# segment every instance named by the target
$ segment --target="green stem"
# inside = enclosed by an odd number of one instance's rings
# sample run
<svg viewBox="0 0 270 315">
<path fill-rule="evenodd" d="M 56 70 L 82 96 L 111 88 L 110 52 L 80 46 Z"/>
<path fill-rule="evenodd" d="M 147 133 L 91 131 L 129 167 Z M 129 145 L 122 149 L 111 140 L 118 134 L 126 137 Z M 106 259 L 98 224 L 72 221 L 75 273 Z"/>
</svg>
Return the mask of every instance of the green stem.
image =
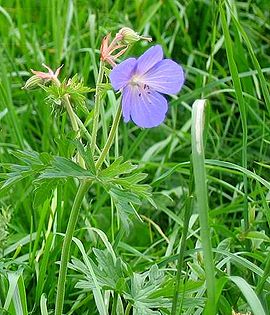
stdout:
<svg viewBox="0 0 270 315">
<path fill-rule="evenodd" d="M 90 134 L 84 124 L 76 114 L 74 112 L 75 117 L 81 132 L 84 134 L 89 144 L 90 142 L 91 144 L 92 138 Z M 95 148 L 97 152 L 98 153 L 100 154 L 101 152 L 97 145 L 96 144 Z"/>
<path fill-rule="evenodd" d="M 71 211 L 67 228 L 66 233 L 64 239 L 61 255 L 60 269 L 57 287 L 57 292 L 55 310 L 55 315 L 62 315 L 64 301 L 65 289 L 65 284 L 67 271 L 67 267 L 69 259 L 70 254 L 70 250 L 72 239 L 75 229 L 79 214 L 79 212 L 84 196 L 91 184 L 92 183 L 87 181 L 81 183 L 77 192 Z"/>
<path fill-rule="evenodd" d="M 96 84 L 95 104 L 94 109 L 93 125 L 92 132 L 92 137 L 90 147 L 94 156 L 97 135 L 99 120 L 100 108 L 101 104 L 102 96 L 100 92 L 100 84 L 101 84 L 103 80 L 104 70 L 104 66 L 102 62 L 100 62 L 100 64 L 98 76 Z"/>
<path fill-rule="evenodd" d="M 80 129 L 77 122 L 76 117 L 70 102 L 68 95 L 65 95 L 64 99 L 67 112 L 69 116 L 71 122 L 72 128 L 76 133 L 76 135 L 79 133 Z"/>
<path fill-rule="evenodd" d="M 75 229 L 81 205 L 86 192 L 91 184 L 90 182 L 81 182 L 79 187 L 72 207 L 64 240 L 61 254 L 61 258 L 59 275 L 57 287 L 56 306 L 55 311 L 55 315 L 62 315 L 64 301 L 65 291 L 65 285 L 67 270 L 68 261 L 69 261 L 71 243 L 72 239 Z M 80 129 L 77 122 L 76 115 L 74 112 L 68 96 L 67 94 L 64 98 L 65 106 L 71 122 L 72 128 L 76 133 L 76 136 L 79 136 Z M 79 166 L 86 167 L 83 159 L 79 154 L 78 159 Z M 60 82 L 57 79 L 56 83 L 59 87 Z"/>
<path fill-rule="evenodd" d="M 186 201 L 184 217 L 183 229 L 180 244 L 180 249 L 178 259 L 177 267 L 176 282 L 172 306 L 171 315 L 176 315 L 177 313 L 178 300 L 180 284 L 181 277 L 183 266 L 184 259 L 184 255 L 186 250 L 186 241 L 188 233 L 188 229 L 191 212 L 191 211 L 193 204 L 193 189 L 194 183 L 192 169 L 192 163 L 190 163 L 190 178 L 189 189 L 189 193 L 188 197 Z"/>
<path fill-rule="evenodd" d="M 70 102 L 68 94 L 67 96 L 66 94 L 64 98 L 65 104 L 65 106 L 71 122 L 72 128 L 75 132 L 76 133 L 76 137 L 81 141 L 80 136 L 80 128 L 78 124 L 76 115 L 73 110 L 72 106 Z M 85 163 L 81 155 L 79 153 L 77 156 L 77 161 L 80 166 L 84 168 L 85 168 Z"/>
<path fill-rule="evenodd" d="M 117 305 L 118 297 L 118 293 L 114 292 L 114 295 L 112 309 L 112 315 L 117 315 Z"/>
<path fill-rule="evenodd" d="M 69 97 L 70 96 L 66 95 L 65 94 L 64 99 L 66 109 L 71 121 L 72 128 L 77 134 L 80 130 L 76 119 L 76 116 L 74 112 L 70 102 Z M 53 78 L 53 82 L 54 82 L 56 86 L 60 87 L 61 85 L 61 83 L 58 78 Z"/>
<path fill-rule="evenodd" d="M 132 306 L 129 302 L 125 310 L 125 315 L 129 315 L 130 313 L 130 309 L 131 311 Z"/>
<path fill-rule="evenodd" d="M 205 120 L 206 100 L 200 100 L 195 101 L 193 105 L 192 116 L 192 154 L 196 196 L 197 200 L 200 224 L 200 231 L 203 255 L 205 269 L 205 273 L 207 293 L 207 302 L 204 314 L 212 315 L 216 315 L 215 294 L 215 274 L 212 250 L 211 237 L 209 222 L 208 205 L 208 195 L 205 166 L 204 145 L 204 137 L 205 125 Z"/>
<path fill-rule="evenodd" d="M 70 215 L 62 249 L 60 267 L 57 289 L 55 315 L 62 315 L 64 301 L 65 291 L 65 284 L 67 271 L 67 267 L 69 259 L 70 254 L 70 250 L 72 239 L 75 229 L 79 214 L 80 209 L 84 196 L 91 184 L 92 183 L 88 181 L 83 181 L 80 185 L 76 195 Z M 92 152 L 94 152 L 96 145 L 96 141 L 99 119 L 99 115 L 101 103 L 101 97 L 99 89 L 99 85 L 102 84 L 104 72 L 103 65 L 101 62 L 100 66 L 99 73 L 97 81 L 97 89 L 95 97 L 95 103 L 93 127 L 91 142 L 90 144 Z M 106 143 L 96 164 L 97 169 L 102 165 L 109 151 L 114 139 L 117 130 L 121 115 L 121 106 L 119 105 L 117 112 L 113 121 L 112 127 Z M 66 108 L 70 118 L 73 130 L 77 132 L 80 130 L 76 116 L 69 101 L 68 96 L 66 96 L 65 99 Z"/>
<path fill-rule="evenodd" d="M 119 105 L 114 119 L 113 122 L 108 138 L 102 151 L 101 154 L 96 163 L 96 168 L 97 170 L 100 168 L 104 161 L 110 149 L 114 139 L 118 126 L 119 122 L 121 117 L 122 109 L 121 105 Z"/>
<path fill-rule="evenodd" d="M 263 275 L 262 276 L 259 281 L 257 286 L 256 291 L 258 294 L 259 296 L 262 293 L 264 286 L 265 283 L 270 274 L 270 255 L 268 255 L 267 259 L 266 257 L 266 262 Z"/>
</svg>

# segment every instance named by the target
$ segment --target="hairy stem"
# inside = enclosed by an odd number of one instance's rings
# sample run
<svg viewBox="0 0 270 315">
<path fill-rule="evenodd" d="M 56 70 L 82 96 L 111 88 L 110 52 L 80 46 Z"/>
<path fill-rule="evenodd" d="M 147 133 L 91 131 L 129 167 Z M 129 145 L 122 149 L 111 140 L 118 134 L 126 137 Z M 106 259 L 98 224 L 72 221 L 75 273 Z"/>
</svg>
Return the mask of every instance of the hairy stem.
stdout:
<svg viewBox="0 0 270 315">
<path fill-rule="evenodd" d="M 70 215 L 66 232 L 64 239 L 61 255 L 60 269 L 59 274 L 57 288 L 56 302 L 55 311 L 55 315 L 62 315 L 64 301 L 65 291 L 65 284 L 67 271 L 67 267 L 69 259 L 71 243 L 74 232 L 79 214 L 80 209 L 84 196 L 91 184 L 90 182 L 81 182 L 76 195 L 75 198 Z M 79 136 L 80 129 L 74 112 L 71 104 L 68 95 L 64 95 L 64 100 L 65 106 L 71 122 L 72 128 L 76 133 L 76 136 Z M 85 164 L 83 159 L 78 153 L 77 161 L 80 166 L 84 168 Z M 60 85 L 60 80 L 56 79 L 54 84 Z"/>
<path fill-rule="evenodd" d="M 94 109 L 93 125 L 92 132 L 92 137 L 90 147 L 94 156 L 97 135 L 99 120 L 100 109 L 102 97 L 100 91 L 100 84 L 103 82 L 104 68 L 102 61 L 100 64 L 98 76 L 96 84 L 95 104 Z"/>
<path fill-rule="evenodd" d="M 104 161 L 110 149 L 114 139 L 118 126 L 121 116 L 122 110 L 121 105 L 119 105 L 114 119 L 113 122 L 108 138 L 102 151 L 101 154 L 96 163 L 96 169 L 98 170 L 100 168 Z"/>
<path fill-rule="evenodd" d="M 61 255 L 60 269 L 57 287 L 57 292 L 55 310 L 55 315 L 62 315 L 64 301 L 65 289 L 65 284 L 67 271 L 67 267 L 69 259 L 70 254 L 70 250 L 72 239 L 75 229 L 78 218 L 81 205 L 84 197 L 91 184 L 92 183 L 88 181 L 83 181 L 80 185 L 75 198 L 71 211 L 67 228 L 64 239 Z"/>
<path fill-rule="evenodd" d="M 65 95 L 64 99 L 65 103 L 65 106 L 71 122 L 72 128 L 76 133 L 77 134 L 78 134 L 80 129 L 77 122 L 76 116 L 73 110 L 72 106 L 70 102 L 69 97 L 68 95 Z"/>
</svg>

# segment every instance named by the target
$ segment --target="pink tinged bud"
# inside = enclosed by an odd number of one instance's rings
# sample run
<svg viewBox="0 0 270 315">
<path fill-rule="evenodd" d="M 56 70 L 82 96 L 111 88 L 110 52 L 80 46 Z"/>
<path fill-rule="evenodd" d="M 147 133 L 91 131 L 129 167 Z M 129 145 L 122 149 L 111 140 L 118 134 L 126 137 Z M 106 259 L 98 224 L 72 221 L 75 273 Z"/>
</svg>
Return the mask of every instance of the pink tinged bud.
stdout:
<svg viewBox="0 0 270 315">
<path fill-rule="evenodd" d="M 62 64 L 60 67 L 59 66 L 55 72 L 53 72 L 51 68 L 50 68 L 46 65 L 43 63 L 42 62 L 43 67 L 44 67 L 49 71 L 47 72 L 36 71 L 31 69 L 31 72 L 37 76 L 38 78 L 46 80 L 59 80 L 56 78 L 58 78 L 60 71 L 63 66 Z"/>
<path fill-rule="evenodd" d="M 42 83 L 42 79 L 36 75 L 32 76 L 27 80 L 25 84 L 22 88 L 23 89 L 33 89 L 37 87 L 38 85 Z"/>
<path fill-rule="evenodd" d="M 109 63 L 112 67 L 116 66 L 116 59 L 118 58 L 125 53 L 129 46 L 131 44 L 141 39 L 149 41 L 153 40 L 149 37 L 147 37 L 141 36 L 130 28 L 126 27 L 124 27 L 115 35 L 114 39 L 110 42 L 111 35 L 110 33 L 106 36 L 103 39 L 101 45 L 100 51 L 101 57 L 100 56 L 101 61 Z"/>
<path fill-rule="evenodd" d="M 106 62 L 113 66 L 113 68 L 116 64 L 115 60 L 120 56 L 126 51 L 128 47 L 127 45 L 119 44 L 118 45 L 118 40 L 116 36 L 110 44 L 110 33 L 104 37 L 102 41 L 100 50 L 101 58 L 100 56 L 101 61 Z M 113 55 L 117 50 L 119 51 L 117 53 Z"/>
</svg>

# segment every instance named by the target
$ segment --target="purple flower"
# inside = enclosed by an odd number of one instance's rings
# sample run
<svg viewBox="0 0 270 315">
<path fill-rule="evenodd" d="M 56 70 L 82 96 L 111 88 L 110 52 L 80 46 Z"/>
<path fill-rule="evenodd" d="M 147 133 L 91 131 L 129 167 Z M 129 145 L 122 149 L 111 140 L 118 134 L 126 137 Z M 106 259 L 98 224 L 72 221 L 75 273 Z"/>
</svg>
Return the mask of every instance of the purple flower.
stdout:
<svg viewBox="0 0 270 315">
<path fill-rule="evenodd" d="M 131 118 L 135 124 L 144 128 L 151 128 L 159 125 L 164 121 L 166 113 L 168 109 L 168 104 L 166 98 L 161 94 L 177 94 L 180 90 L 184 82 L 184 75 L 182 67 L 170 59 L 163 59 L 163 51 L 161 45 L 156 45 L 147 50 L 144 54 L 137 59 L 133 58 L 129 58 L 118 65 L 111 71 L 110 76 L 111 84 L 115 90 L 122 90 L 122 106 L 124 121 L 128 122 Z"/>
</svg>

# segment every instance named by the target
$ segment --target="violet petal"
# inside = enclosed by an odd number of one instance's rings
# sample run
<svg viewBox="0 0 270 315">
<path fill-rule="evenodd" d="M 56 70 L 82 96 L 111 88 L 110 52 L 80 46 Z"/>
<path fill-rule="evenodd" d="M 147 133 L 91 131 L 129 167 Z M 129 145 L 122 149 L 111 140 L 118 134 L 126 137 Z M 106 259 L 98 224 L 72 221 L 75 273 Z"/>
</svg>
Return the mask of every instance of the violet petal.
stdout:
<svg viewBox="0 0 270 315">
<path fill-rule="evenodd" d="M 148 85 L 153 89 L 161 93 L 170 94 L 177 94 L 180 90 L 183 85 L 184 81 L 184 73 L 182 67 L 175 62 L 169 59 L 165 59 L 154 65 L 143 77 L 144 83 Z"/>
<path fill-rule="evenodd" d="M 122 62 L 118 65 L 113 68 L 110 74 L 110 80 L 114 90 L 118 90 L 126 86 L 132 75 L 137 62 L 135 58 L 129 58 Z"/>
<path fill-rule="evenodd" d="M 147 128 L 151 128 L 160 125 L 164 121 L 165 117 L 168 107 L 167 101 L 162 95 L 155 91 L 150 89 L 146 91 L 140 88 L 136 87 L 131 88 L 130 110 L 130 114 L 131 118 L 134 122 L 134 123 L 140 127 Z"/>
<path fill-rule="evenodd" d="M 136 73 L 139 74 L 143 74 L 147 72 L 150 69 L 157 63 L 163 59 L 163 51 L 161 46 L 159 45 L 155 45 L 157 46 L 153 46 L 149 49 L 142 55 L 138 58 L 137 63 Z"/>
</svg>

